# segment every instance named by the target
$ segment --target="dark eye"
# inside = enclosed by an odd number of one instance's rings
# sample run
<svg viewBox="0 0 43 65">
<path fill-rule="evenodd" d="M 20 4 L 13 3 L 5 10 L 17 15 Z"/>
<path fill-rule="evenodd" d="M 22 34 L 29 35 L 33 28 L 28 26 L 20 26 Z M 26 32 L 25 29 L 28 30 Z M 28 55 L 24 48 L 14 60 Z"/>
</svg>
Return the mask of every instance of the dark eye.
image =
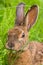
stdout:
<svg viewBox="0 0 43 65">
<path fill-rule="evenodd" d="M 23 32 L 22 37 L 22 38 L 26 36 L 25 35 Z"/>
</svg>

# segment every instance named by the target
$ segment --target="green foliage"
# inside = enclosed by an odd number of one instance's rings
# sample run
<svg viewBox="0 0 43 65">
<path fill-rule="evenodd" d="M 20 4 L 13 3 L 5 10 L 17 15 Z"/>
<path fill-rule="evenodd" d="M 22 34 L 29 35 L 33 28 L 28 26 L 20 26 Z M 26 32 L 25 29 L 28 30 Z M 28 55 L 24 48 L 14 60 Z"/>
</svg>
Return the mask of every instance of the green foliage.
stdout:
<svg viewBox="0 0 43 65">
<path fill-rule="evenodd" d="M 41 42 L 43 42 L 43 0 L 0 0 L 0 65 L 8 65 L 7 58 L 8 54 L 8 50 L 6 50 L 5 45 L 7 37 L 7 34 L 8 30 L 12 28 L 13 26 L 14 28 L 14 22 L 16 21 L 14 21 L 16 17 L 16 13 L 15 15 L 16 11 L 16 7 L 18 3 L 23 2 L 26 4 L 25 12 L 27 12 L 27 11 L 31 5 L 36 4 L 39 6 L 39 14 L 38 19 L 34 27 L 32 27 L 29 33 L 29 39 L 31 40 L 35 40 Z"/>
</svg>

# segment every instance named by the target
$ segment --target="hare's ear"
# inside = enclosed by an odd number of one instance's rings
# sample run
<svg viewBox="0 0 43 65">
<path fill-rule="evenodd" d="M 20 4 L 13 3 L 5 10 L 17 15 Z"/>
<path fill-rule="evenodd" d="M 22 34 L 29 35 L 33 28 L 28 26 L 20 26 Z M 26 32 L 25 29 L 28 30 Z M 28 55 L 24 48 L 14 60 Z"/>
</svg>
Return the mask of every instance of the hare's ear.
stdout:
<svg viewBox="0 0 43 65">
<path fill-rule="evenodd" d="M 37 5 L 33 5 L 30 9 L 30 11 L 29 9 L 25 17 L 25 19 L 26 22 L 25 23 L 27 27 L 28 31 L 30 29 L 35 22 L 37 18 L 38 14 L 38 6 Z"/>
<path fill-rule="evenodd" d="M 19 24 L 23 23 L 24 15 L 24 6 L 25 4 L 24 3 L 20 3 L 17 7 L 16 10 L 16 23 L 15 21 L 16 25 L 21 25 Z"/>
</svg>

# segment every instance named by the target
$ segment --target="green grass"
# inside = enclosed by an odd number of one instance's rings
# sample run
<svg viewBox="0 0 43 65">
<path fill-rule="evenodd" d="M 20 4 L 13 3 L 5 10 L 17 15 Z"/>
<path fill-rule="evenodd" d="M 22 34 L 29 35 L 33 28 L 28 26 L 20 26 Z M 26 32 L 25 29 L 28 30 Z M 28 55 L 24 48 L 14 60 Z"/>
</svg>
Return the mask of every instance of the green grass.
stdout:
<svg viewBox="0 0 43 65">
<path fill-rule="evenodd" d="M 5 47 L 7 36 L 7 34 L 8 30 L 12 28 L 13 26 L 14 28 L 14 24 L 16 16 L 15 11 L 16 13 L 16 5 L 17 7 L 18 3 L 23 2 L 28 6 L 25 7 L 25 11 L 26 13 L 30 6 L 32 6 L 33 4 L 37 4 L 39 7 L 39 14 L 38 19 L 34 27 L 33 26 L 29 32 L 29 39 L 31 40 L 35 40 L 41 42 L 43 42 L 43 0 L 26 0 L 28 1 L 24 0 L 0 0 L 0 65 L 8 65 L 7 61 L 7 57 L 8 49 L 7 51 Z"/>
</svg>

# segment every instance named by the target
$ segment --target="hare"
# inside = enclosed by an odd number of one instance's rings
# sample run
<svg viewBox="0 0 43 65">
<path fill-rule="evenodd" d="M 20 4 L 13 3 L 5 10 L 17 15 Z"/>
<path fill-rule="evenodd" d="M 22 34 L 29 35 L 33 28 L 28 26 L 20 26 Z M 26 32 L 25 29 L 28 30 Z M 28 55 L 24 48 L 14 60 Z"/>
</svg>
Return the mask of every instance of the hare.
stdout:
<svg viewBox="0 0 43 65">
<path fill-rule="evenodd" d="M 13 57 L 13 55 L 16 57 L 16 55 L 18 55 L 20 57 L 15 60 L 12 65 L 39 65 L 42 64 L 43 65 L 43 43 L 37 42 L 36 41 L 32 41 L 30 42 L 28 41 L 28 32 L 33 25 L 35 23 L 38 15 L 38 6 L 37 5 L 34 5 L 27 11 L 26 15 L 24 14 L 24 7 L 25 7 L 25 4 L 24 3 L 21 3 L 17 6 L 17 9 L 16 9 L 16 20 L 15 20 L 15 25 L 14 28 L 8 31 L 8 40 L 6 44 L 6 47 L 8 49 L 17 51 L 17 54 L 15 55 L 15 54 L 12 53 L 11 54 L 9 54 L 9 65 L 11 65 L 11 62 L 12 62 L 12 57 Z M 23 52 L 19 53 L 19 51 L 21 51 L 22 50 Z M 22 48 L 25 45 L 25 47 L 22 49 Z M 26 45 L 26 43 L 29 43 Z M 19 53 L 19 54 L 18 53 Z"/>
</svg>

